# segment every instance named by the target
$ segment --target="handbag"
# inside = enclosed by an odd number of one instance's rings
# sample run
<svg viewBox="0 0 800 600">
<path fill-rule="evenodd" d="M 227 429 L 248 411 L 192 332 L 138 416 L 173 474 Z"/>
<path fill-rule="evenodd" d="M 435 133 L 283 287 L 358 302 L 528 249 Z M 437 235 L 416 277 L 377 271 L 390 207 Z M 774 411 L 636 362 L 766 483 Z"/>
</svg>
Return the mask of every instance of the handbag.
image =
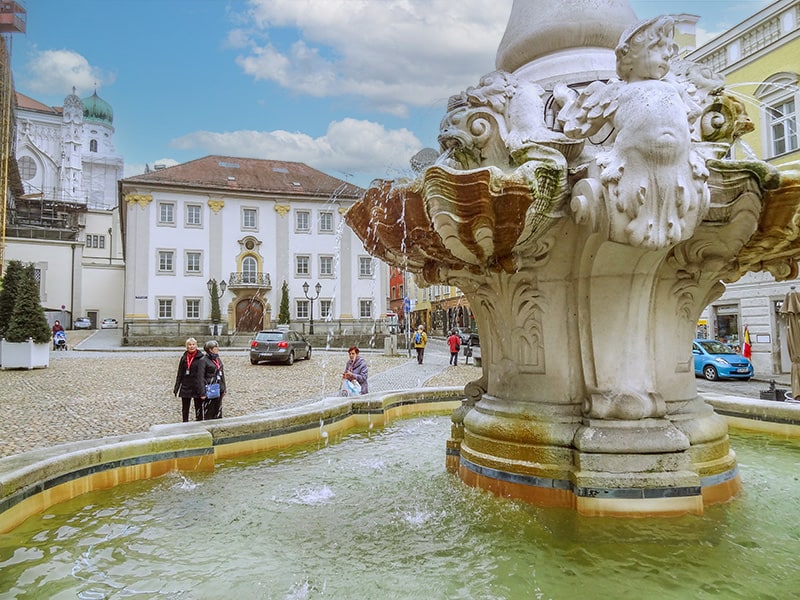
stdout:
<svg viewBox="0 0 800 600">
<path fill-rule="evenodd" d="M 349 396 L 360 395 L 361 391 L 361 386 L 359 382 L 355 380 L 350 380 L 344 379 L 342 385 L 342 396 Z"/>
<path fill-rule="evenodd" d="M 220 383 L 211 383 L 205 385 L 205 394 L 206 398 L 211 399 L 215 399 L 220 397 Z"/>
</svg>

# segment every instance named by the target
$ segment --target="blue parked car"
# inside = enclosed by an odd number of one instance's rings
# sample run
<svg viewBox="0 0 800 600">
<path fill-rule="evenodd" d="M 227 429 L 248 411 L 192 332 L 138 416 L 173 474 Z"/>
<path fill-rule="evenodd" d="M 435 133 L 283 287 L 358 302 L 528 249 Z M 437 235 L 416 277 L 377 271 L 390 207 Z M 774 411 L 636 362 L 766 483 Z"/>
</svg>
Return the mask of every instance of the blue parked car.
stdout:
<svg viewBox="0 0 800 600">
<path fill-rule="evenodd" d="M 716 340 L 704 339 L 694 339 L 692 349 L 695 375 L 702 375 L 706 379 L 712 381 L 724 378 L 749 380 L 754 374 L 753 368 L 749 359 L 736 353 L 731 347 Z"/>
</svg>

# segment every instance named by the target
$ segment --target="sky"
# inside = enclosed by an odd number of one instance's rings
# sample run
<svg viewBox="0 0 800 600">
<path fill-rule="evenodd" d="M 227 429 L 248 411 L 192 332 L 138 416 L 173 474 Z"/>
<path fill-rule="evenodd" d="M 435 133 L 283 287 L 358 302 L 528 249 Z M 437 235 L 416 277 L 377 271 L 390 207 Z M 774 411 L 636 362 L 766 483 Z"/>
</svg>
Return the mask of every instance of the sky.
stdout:
<svg viewBox="0 0 800 600">
<path fill-rule="evenodd" d="M 366 187 L 374 179 L 413 176 L 408 160 L 423 147 L 439 148 L 436 139 L 448 97 L 476 84 L 481 76 L 494 70 L 495 56 L 514 0 L 64 0 L 27 0 L 27 33 L 12 34 L 12 64 L 16 90 L 50 106 L 61 106 L 74 86 L 83 99 L 95 91 L 114 108 L 115 148 L 125 161 L 125 177 L 143 173 L 146 165 L 180 163 L 213 154 L 302 162 L 338 178 Z M 639 18 L 685 13 L 701 16 L 697 25 L 698 43 L 703 44 L 771 3 L 760 0 L 673 1 L 631 0 L 630 4 Z"/>
</svg>

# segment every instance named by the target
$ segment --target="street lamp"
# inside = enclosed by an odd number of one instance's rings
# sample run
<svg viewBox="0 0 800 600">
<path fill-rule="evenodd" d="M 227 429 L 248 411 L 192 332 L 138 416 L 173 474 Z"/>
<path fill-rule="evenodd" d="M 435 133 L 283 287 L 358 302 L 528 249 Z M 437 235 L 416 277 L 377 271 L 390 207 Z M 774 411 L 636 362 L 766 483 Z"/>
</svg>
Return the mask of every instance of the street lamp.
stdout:
<svg viewBox="0 0 800 600">
<path fill-rule="evenodd" d="M 212 335 L 219 335 L 218 326 L 221 318 L 219 300 L 225 293 L 227 286 L 226 282 L 223 279 L 218 286 L 216 279 L 209 279 L 207 282 L 207 288 L 211 298 L 211 317 L 213 330 Z"/>
<path fill-rule="evenodd" d="M 305 297 L 310 301 L 310 321 L 309 332 L 312 336 L 314 333 L 313 310 L 313 302 L 319 297 L 321 290 L 321 285 L 318 281 L 315 286 L 316 294 L 313 298 L 309 297 L 308 293 L 309 289 L 309 285 L 307 281 L 302 286 L 304 293 Z"/>
</svg>

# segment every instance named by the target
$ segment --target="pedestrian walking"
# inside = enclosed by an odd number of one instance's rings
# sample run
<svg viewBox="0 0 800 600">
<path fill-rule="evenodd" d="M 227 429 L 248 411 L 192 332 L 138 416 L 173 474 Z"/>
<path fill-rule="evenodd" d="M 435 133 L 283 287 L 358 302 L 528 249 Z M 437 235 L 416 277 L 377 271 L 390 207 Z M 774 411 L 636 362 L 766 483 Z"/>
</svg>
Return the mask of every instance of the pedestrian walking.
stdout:
<svg viewBox="0 0 800 600">
<path fill-rule="evenodd" d="M 343 391 L 347 395 L 368 394 L 368 366 L 366 361 L 360 354 L 358 347 L 353 346 L 348 349 L 349 358 L 342 376 L 343 380 Z M 352 388 L 359 388 L 359 392 L 354 392 Z M 359 386 L 353 386 L 352 382 L 356 382 Z"/>
<path fill-rule="evenodd" d="M 423 362 L 425 346 L 426 346 L 428 338 L 426 332 L 425 334 L 424 326 L 420 323 L 414 337 L 414 342 L 413 344 L 417 354 L 417 358 L 418 364 L 422 364 Z"/>
<path fill-rule="evenodd" d="M 204 348 L 205 353 L 203 375 L 205 390 L 204 412 L 203 416 L 205 420 L 222 418 L 222 401 L 226 393 L 226 385 L 224 369 L 222 362 L 219 356 L 219 348 L 217 340 L 210 340 L 205 343 Z M 217 384 L 219 387 L 210 393 L 209 385 Z"/>
<path fill-rule="evenodd" d="M 186 349 L 179 362 L 173 394 L 180 397 L 182 402 L 182 422 L 188 422 L 191 403 L 194 399 L 196 421 L 202 421 L 204 413 L 203 406 L 205 393 L 203 377 L 205 364 L 203 360 L 204 354 L 197 347 L 197 342 L 195 338 L 187 338 L 185 345 Z"/>
<path fill-rule="evenodd" d="M 448 345 L 450 350 L 450 365 L 458 365 L 458 356 L 460 349 L 460 338 L 456 331 L 457 330 L 452 330 L 450 335 L 447 340 Z"/>
</svg>

